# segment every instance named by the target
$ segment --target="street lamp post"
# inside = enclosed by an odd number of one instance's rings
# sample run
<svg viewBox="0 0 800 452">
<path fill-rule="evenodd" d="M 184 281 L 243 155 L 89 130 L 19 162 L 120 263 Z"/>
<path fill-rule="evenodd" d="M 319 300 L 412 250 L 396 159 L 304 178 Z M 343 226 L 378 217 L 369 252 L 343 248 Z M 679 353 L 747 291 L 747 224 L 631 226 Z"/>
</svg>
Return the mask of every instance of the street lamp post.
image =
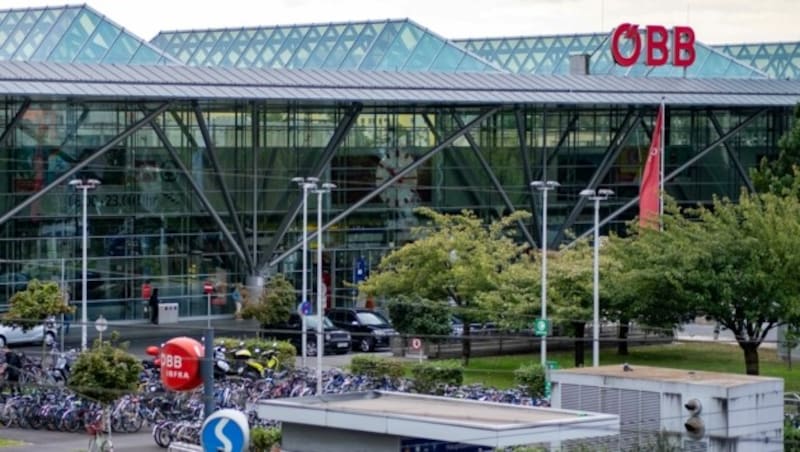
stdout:
<svg viewBox="0 0 800 452">
<path fill-rule="evenodd" d="M 308 223 L 307 200 L 309 191 L 315 189 L 319 178 L 311 177 L 296 177 L 291 180 L 298 184 L 302 190 L 303 221 L 302 244 L 302 276 L 301 299 L 301 305 L 307 302 L 307 265 L 308 243 Z M 307 347 L 306 318 L 305 314 L 301 313 L 301 348 L 302 350 L 301 359 L 302 367 L 306 366 Z"/>
<path fill-rule="evenodd" d="M 530 182 L 530 186 L 538 190 L 542 193 L 542 225 L 541 252 L 542 256 L 541 267 L 541 319 L 547 321 L 547 209 L 548 191 L 557 189 L 561 185 L 556 181 L 552 181 L 543 180 Z M 546 369 L 547 352 L 546 335 L 541 337 L 541 349 L 540 353 L 541 359 L 541 365 Z"/>
<path fill-rule="evenodd" d="M 317 195 L 317 250 L 316 254 L 317 258 L 317 304 L 316 308 L 318 317 L 317 322 L 316 340 L 317 340 L 316 372 L 317 384 L 316 393 L 318 396 L 322 394 L 323 379 L 322 374 L 322 366 L 324 350 L 324 311 L 323 288 L 322 257 L 322 199 L 323 195 L 330 192 L 336 185 L 332 183 L 322 183 L 319 189 L 314 190 Z"/>
<path fill-rule="evenodd" d="M 88 322 L 87 311 L 87 285 L 88 257 L 87 253 L 88 247 L 87 208 L 88 200 L 88 191 L 96 188 L 101 182 L 95 179 L 73 179 L 68 184 L 76 189 L 82 190 L 82 299 L 81 308 L 82 312 L 81 317 L 81 346 L 82 350 L 87 350 L 87 326 Z"/>
<path fill-rule="evenodd" d="M 599 235 L 599 210 L 600 202 L 606 200 L 615 193 L 609 189 L 601 189 L 597 190 L 591 189 L 585 189 L 580 192 L 580 196 L 586 197 L 588 199 L 594 201 L 594 232 L 593 255 L 593 353 L 593 367 L 599 367 L 599 332 L 600 328 L 599 315 L 599 248 L 600 244 Z"/>
</svg>

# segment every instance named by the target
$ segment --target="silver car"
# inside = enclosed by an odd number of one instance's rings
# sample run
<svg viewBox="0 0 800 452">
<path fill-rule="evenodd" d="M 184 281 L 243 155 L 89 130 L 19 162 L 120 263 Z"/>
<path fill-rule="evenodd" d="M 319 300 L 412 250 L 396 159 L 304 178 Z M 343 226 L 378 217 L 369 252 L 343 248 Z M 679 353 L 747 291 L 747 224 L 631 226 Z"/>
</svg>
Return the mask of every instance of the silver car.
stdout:
<svg viewBox="0 0 800 452">
<path fill-rule="evenodd" d="M 58 333 L 58 327 L 54 319 L 48 319 L 44 324 L 36 326 L 25 331 L 19 326 L 7 324 L 0 324 L 0 348 L 13 344 L 36 343 L 44 341 L 51 343 L 55 341 Z"/>
</svg>

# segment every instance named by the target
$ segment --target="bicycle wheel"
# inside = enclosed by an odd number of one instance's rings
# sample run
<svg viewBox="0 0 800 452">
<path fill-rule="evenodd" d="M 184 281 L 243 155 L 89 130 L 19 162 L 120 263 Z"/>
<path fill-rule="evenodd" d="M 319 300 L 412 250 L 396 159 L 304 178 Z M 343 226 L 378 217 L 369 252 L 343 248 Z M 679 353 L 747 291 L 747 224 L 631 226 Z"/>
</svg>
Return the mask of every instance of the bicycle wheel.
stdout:
<svg viewBox="0 0 800 452">
<path fill-rule="evenodd" d="M 99 450 L 101 452 L 113 452 L 113 445 L 110 439 L 106 437 L 102 438 L 101 443 Z"/>
</svg>

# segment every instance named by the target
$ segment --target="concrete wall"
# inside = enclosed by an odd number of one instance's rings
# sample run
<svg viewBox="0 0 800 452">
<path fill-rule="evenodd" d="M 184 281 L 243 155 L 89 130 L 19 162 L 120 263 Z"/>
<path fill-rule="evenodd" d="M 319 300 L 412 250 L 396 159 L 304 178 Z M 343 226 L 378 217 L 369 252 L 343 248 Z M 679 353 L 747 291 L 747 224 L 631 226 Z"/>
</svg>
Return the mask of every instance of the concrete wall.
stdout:
<svg viewBox="0 0 800 452">
<path fill-rule="evenodd" d="M 392 436 L 365 432 L 345 430 L 282 422 L 282 439 L 281 450 L 285 452 L 397 452 L 400 448 L 400 438 Z"/>
</svg>

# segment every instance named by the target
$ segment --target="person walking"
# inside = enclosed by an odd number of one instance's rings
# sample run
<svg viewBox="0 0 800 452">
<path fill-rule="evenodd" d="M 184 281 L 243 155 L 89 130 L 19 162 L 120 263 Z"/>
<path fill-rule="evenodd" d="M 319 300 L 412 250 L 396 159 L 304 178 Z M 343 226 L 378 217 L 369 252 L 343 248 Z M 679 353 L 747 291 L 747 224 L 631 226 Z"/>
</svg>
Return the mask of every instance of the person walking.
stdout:
<svg viewBox="0 0 800 452">
<path fill-rule="evenodd" d="M 152 324 L 157 325 L 158 323 L 158 309 L 159 303 L 158 292 L 158 288 L 153 288 L 149 300 L 150 320 Z"/>
<path fill-rule="evenodd" d="M 4 348 L 5 356 L 5 369 L 4 373 L 6 384 L 10 389 L 11 394 L 17 394 L 19 391 L 19 383 L 22 364 L 21 360 L 18 354 L 7 347 Z"/>
</svg>

